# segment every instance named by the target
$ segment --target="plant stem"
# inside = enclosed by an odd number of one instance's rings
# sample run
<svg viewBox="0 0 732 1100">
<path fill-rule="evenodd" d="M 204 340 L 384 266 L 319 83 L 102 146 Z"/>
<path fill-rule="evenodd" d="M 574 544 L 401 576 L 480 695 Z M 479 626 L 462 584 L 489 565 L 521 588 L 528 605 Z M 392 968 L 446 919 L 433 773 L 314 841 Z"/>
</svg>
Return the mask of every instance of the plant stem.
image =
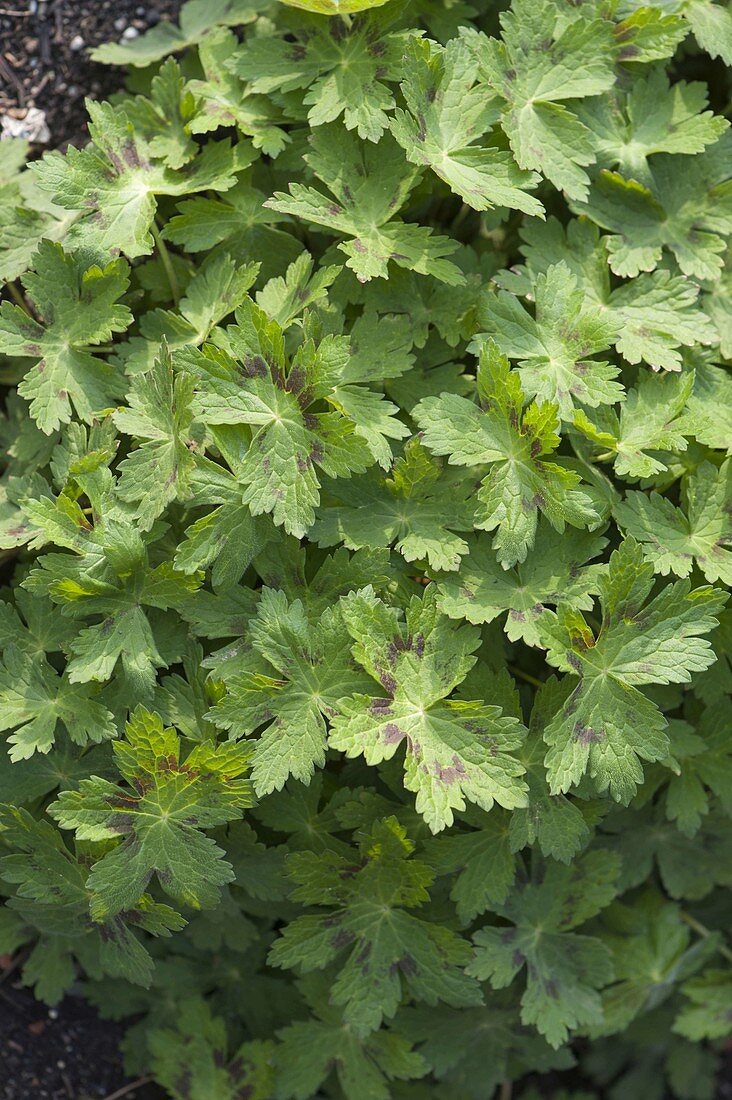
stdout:
<svg viewBox="0 0 732 1100">
<path fill-rule="evenodd" d="M 152 226 L 152 234 L 167 276 L 174 304 L 177 306 L 180 298 L 180 293 L 177 279 L 170 254 L 165 243 L 160 234 L 159 228 L 155 220 Z"/>
<path fill-rule="evenodd" d="M 538 688 L 544 687 L 544 682 L 514 665 L 508 665 L 509 671 L 515 676 L 522 679 Z"/>
<path fill-rule="evenodd" d="M 452 231 L 456 230 L 471 211 L 471 208 L 465 203 L 463 203 L 458 213 L 454 219 L 451 226 Z"/>
<path fill-rule="evenodd" d="M 139 1078 L 115 1091 L 104 1098 L 104 1100 L 117 1100 L 133 1091 L 133 1090 L 151 1082 L 154 1080 L 153 1076 L 148 1074 Z"/>
<path fill-rule="evenodd" d="M 6 288 L 15 302 L 24 312 L 30 316 L 32 316 L 30 309 L 23 295 L 14 282 L 6 282 Z"/>
<path fill-rule="evenodd" d="M 716 934 L 708 928 L 689 913 L 682 911 L 680 915 L 682 920 L 691 928 L 704 938 L 708 938 Z M 717 945 L 717 950 L 727 961 L 732 962 L 732 951 L 724 943 Z"/>
<path fill-rule="evenodd" d="M 501 1083 L 499 1096 L 499 1100 L 511 1100 L 513 1082 L 510 1080 L 505 1080 Z"/>
</svg>

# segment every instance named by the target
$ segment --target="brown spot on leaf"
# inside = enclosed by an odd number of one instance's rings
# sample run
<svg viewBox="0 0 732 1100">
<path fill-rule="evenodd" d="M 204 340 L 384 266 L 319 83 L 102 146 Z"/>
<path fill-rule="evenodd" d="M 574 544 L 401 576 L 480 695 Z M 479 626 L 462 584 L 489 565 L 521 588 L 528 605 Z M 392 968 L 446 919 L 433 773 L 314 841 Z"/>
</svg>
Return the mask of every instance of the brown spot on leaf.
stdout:
<svg viewBox="0 0 732 1100">
<path fill-rule="evenodd" d="M 385 745 L 394 745 L 400 743 L 406 736 L 406 732 L 395 723 L 389 722 L 384 728 L 382 740 Z"/>
</svg>

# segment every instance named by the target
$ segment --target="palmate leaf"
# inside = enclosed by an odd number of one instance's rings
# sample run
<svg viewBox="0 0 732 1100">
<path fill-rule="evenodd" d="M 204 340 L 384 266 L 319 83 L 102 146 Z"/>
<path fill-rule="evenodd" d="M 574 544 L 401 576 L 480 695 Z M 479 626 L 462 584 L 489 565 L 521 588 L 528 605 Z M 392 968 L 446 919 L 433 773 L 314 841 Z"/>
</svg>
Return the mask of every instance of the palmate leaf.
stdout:
<svg viewBox="0 0 732 1100">
<path fill-rule="evenodd" d="M 196 444 L 191 432 L 193 388 L 192 378 L 179 374 L 174 376 L 172 360 L 167 344 L 163 341 L 159 355 L 150 371 L 134 378 L 132 391 L 127 395 L 127 407 L 116 412 L 113 417 L 118 428 L 138 441 L 138 445 L 120 465 L 121 478 L 119 488 L 120 499 L 137 504 L 135 518 L 139 520 L 143 530 L 149 529 L 168 503 L 176 498 L 184 499 L 188 491 L 195 462 L 190 447 Z"/>
<path fill-rule="evenodd" d="M 468 36 L 482 74 L 491 89 L 503 102 L 502 125 L 520 168 L 538 170 L 570 197 L 581 198 L 587 194 L 590 179 L 584 169 L 595 160 L 592 133 L 565 103 L 607 91 L 615 81 L 613 28 L 608 21 L 576 15 L 573 19 L 560 19 L 556 5 L 549 0 L 514 0 L 510 10 L 501 15 L 501 41 L 470 32 Z"/>
<path fill-rule="evenodd" d="M 647 890 L 632 907 L 617 900 L 601 917 L 602 941 L 612 952 L 615 981 L 603 992 L 603 1020 L 590 1029 L 593 1036 L 605 1034 L 614 1035 L 623 1030 L 634 1018 L 666 997 L 676 982 L 697 968 L 706 948 L 698 943 L 694 944 L 677 907 L 669 903 L 659 892 Z"/>
<path fill-rule="evenodd" d="M 282 113 L 262 96 L 251 94 L 251 84 L 247 89 L 231 69 L 236 69 L 240 54 L 239 42 L 234 33 L 220 27 L 208 34 L 199 47 L 198 54 L 205 78 L 189 81 L 188 89 L 196 99 L 196 113 L 190 124 L 190 131 L 195 134 L 207 133 L 220 128 L 234 126 L 252 140 L 254 146 L 270 156 L 278 156 L 290 139 L 285 130 L 278 124 Z"/>
<path fill-rule="evenodd" d="M 652 177 L 649 171 L 648 157 L 661 153 L 692 155 L 698 153 L 717 140 L 729 126 L 726 120 L 705 109 L 709 103 L 705 84 L 680 81 L 671 85 L 665 73 L 659 68 L 633 83 L 629 91 L 589 99 L 580 106 L 577 114 L 594 136 L 598 160 L 603 167 L 616 168 L 627 178 L 645 183 Z"/>
<path fill-rule="evenodd" d="M 507 611 L 504 628 L 510 641 L 523 640 L 527 645 L 538 646 L 540 642 L 537 624 L 547 604 L 561 603 L 579 610 L 590 610 L 604 566 L 586 564 L 601 552 L 607 540 L 590 532 L 575 532 L 570 540 L 556 532 L 543 519 L 538 526 L 536 545 L 525 561 L 508 570 L 502 568 L 485 536 L 478 535 L 467 543 L 468 555 L 462 560 L 457 577 L 437 576 L 440 609 L 454 619 L 464 618 L 475 624 L 489 623 Z"/>
<path fill-rule="evenodd" d="M 175 1100 L 202 1100 L 206 1095 L 220 1100 L 233 1100 L 244 1095 L 250 1100 L 269 1100 L 272 1094 L 271 1045 L 265 1042 L 247 1042 L 229 1055 L 225 1021 L 213 1015 L 209 1004 L 200 997 L 182 1000 L 177 1013 L 174 1028 L 150 1028 L 147 1038 L 156 1078 Z"/>
<path fill-rule="evenodd" d="M 139 135 L 125 114 L 108 103 L 87 100 L 90 117 L 89 130 L 93 144 L 89 149 L 77 150 L 72 146 L 64 156 L 55 151 L 35 163 L 34 170 L 40 187 L 51 194 L 55 203 L 66 209 L 78 211 L 79 217 L 69 230 L 66 240 L 71 246 L 107 252 L 123 253 L 131 259 L 153 252 L 152 226 L 157 208 L 156 195 L 178 196 L 210 189 L 225 191 L 236 183 L 236 169 L 246 167 L 252 158 L 247 149 L 224 142 L 209 145 L 182 169 L 174 170 L 155 158 L 154 148 Z"/>
<path fill-rule="evenodd" d="M 407 1008 L 399 1014 L 399 1027 L 409 1040 L 419 1044 L 418 1053 L 426 1059 L 438 1081 L 438 1096 L 458 1096 L 467 1100 L 483 1100 L 494 1093 L 501 1083 L 530 1065 L 536 1074 L 566 1068 L 572 1055 L 566 1050 L 554 1050 L 531 1028 L 523 1026 L 517 1016 L 516 1000 L 511 991 L 504 994 L 494 991 L 490 994 L 490 1003 L 473 1009 L 451 1010 L 441 1006 L 435 1009 L 423 1007 Z"/>
<path fill-rule="evenodd" d="M 716 616 L 727 602 L 725 593 L 708 587 L 692 590 L 688 580 L 667 586 L 647 604 L 653 585 L 653 567 L 643 561 L 642 548 L 630 537 L 611 556 L 608 574 L 599 581 L 602 624 L 596 638 L 580 613 L 559 607 L 557 612 L 546 611 L 538 627 L 550 664 L 579 678 L 579 682 L 544 731 L 544 739 L 549 746 L 546 762 L 552 793 L 566 792 L 587 773 L 600 793 L 607 790 L 616 801 L 629 802 L 644 777 L 640 760 L 655 761 L 668 755 L 667 723 L 659 709 L 638 687 L 646 684 L 688 683 L 693 672 L 706 670 L 715 658 L 706 635 L 717 625 Z"/>
<path fill-rule="evenodd" d="M 313 128 L 342 118 L 347 130 L 355 130 L 362 139 L 377 143 L 387 127 L 389 114 L 396 104 L 390 84 L 400 78 L 403 35 L 391 33 L 393 24 L 401 12 L 391 7 L 353 20 L 337 19 L 327 22 L 315 15 L 292 16 L 283 36 L 253 37 L 236 54 L 229 67 L 244 78 L 254 94 L 307 89 L 302 101 L 308 108 L 308 121 Z M 332 7 L 335 15 L 348 9 L 341 3 Z"/>
<path fill-rule="evenodd" d="M 463 972 L 471 954 L 468 942 L 449 929 L 409 913 L 428 899 L 427 887 L 434 877 L 427 866 L 412 857 L 414 846 L 394 817 L 376 823 L 363 839 L 355 868 L 352 860 L 333 852 L 292 854 L 288 864 L 291 875 L 298 885 L 294 896 L 311 905 L 329 906 L 331 913 L 304 915 L 289 924 L 270 950 L 269 964 L 309 972 L 334 962 L 348 953 L 329 992 L 331 1004 L 342 1006 L 344 1020 L 359 1037 L 377 1029 L 383 1019 L 393 1018 L 405 992 L 429 1004 L 471 1005 L 481 1002 L 480 986 Z"/>
<path fill-rule="evenodd" d="M 588 356 L 606 351 L 618 336 L 617 321 L 601 307 L 589 304 L 565 263 L 549 266 L 545 274 L 537 276 L 534 289 L 535 316 L 530 315 L 519 303 L 514 295 L 500 291 L 496 297 L 487 296 L 479 312 L 479 324 L 486 327 L 486 333 L 480 333 L 474 342 L 478 347 L 484 335 L 493 337 L 501 350 L 512 359 L 518 359 L 521 383 L 525 393 L 542 401 L 554 403 L 563 419 L 571 419 L 574 407 L 611 405 L 623 399 L 623 388 L 615 379 L 619 370 L 606 361 L 596 361 Z"/>
<path fill-rule="evenodd" d="M 321 545 L 328 546 L 342 541 L 349 549 L 375 548 L 393 545 L 408 562 L 425 558 L 433 569 L 457 570 L 469 544 L 458 533 L 472 529 L 472 508 L 466 499 L 471 491 L 463 479 L 442 470 L 416 439 L 405 445 L 404 456 L 396 460 L 389 477 L 368 476 L 354 479 L 348 484 L 328 486 L 327 502 L 319 510 L 311 537 Z"/>
<path fill-rule="evenodd" d="M 567 523 L 577 527 L 593 526 L 600 520 L 588 495 L 577 488 L 581 479 L 575 472 L 542 457 L 555 451 L 559 441 L 556 405 L 535 402 L 524 409 L 524 395 L 518 373 L 510 371 L 507 360 L 492 342 L 481 350 L 477 379 L 479 406 L 459 395 L 443 394 L 438 398 L 425 398 L 412 412 L 423 433 L 424 446 L 437 455 L 448 455 L 450 464 L 472 467 L 491 466 L 491 472 L 484 478 L 477 493 L 475 527 L 488 530 L 498 529 L 492 544 L 504 569 L 524 561 L 534 542 L 540 512 L 561 533 Z"/>
<path fill-rule="evenodd" d="M 315 770 L 325 764 L 326 742 L 326 718 L 334 715 L 341 698 L 355 692 L 369 690 L 369 676 L 358 668 L 350 653 L 351 639 L 337 607 L 324 611 L 318 622 L 309 622 L 301 601 L 289 602 L 284 592 L 264 588 L 255 619 L 249 622 L 248 634 L 255 652 L 270 672 L 262 672 L 260 660 L 249 670 L 238 671 L 227 683 L 227 694 L 212 710 L 210 718 L 233 737 L 247 736 L 264 725 L 251 754 L 253 784 L 259 796 L 281 788 L 290 775 L 308 784 Z"/>
<path fill-rule="evenodd" d="M 618 172 L 601 171 L 585 203 L 573 203 L 575 211 L 586 215 L 609 234 L 605 239 L 611 268 L 618 276 L 632 276 L 658 268 L 665 251 L 670 252 L 683 275 L 714 281 L 719 278 L 723 264 L 721 255 L 725 248 L 725 236 L 732 226 L 732 190 L 729 183 L 732 172 L 732 135 L 727 131 L 717 142 L 692 158 L 663 154 L 654 157 L 649 184 L 626 178 Z"/>
<path fill-rule="evenodd" d="M 96 967 L 96 971 L 146 987 L 151 984 L 154 967 L 153 958 L 132 929 L 139 928 L 155 936 L 167 936 L 182 929 L 186 922 L 175 910 L 144 895 L 138 899 L 135 910 L 93 921 L 89 919 L 88 867 L 84 859 L 69 850 L 58 831 L 47 821 L 34 819 L 31 814 L 11 804 L 0 806 L 0 841 L 4 853 L 0 859 L 0 880 L 14 891 L 5 911 L 18 915 L 25 929 L 41 936 L 24 966 L 23 976 L 26 983 L 35 985 L 36 994 L 50 1004 L 57 1003 L 75 980 L 74 958 Z"/>
<path fill-rule="evenodd" d="M 457 243 L 442 235 L 434 235 L 429 227 L 396 219 L 417 181 L 419 171 L 405 163 L 402 150 L 390 136 L 384 137 L 377 146 L 361 143 L 354 135 L 344 134 L 334 125 L 315 129 L 305 159 L 314 174 L 333 193 L 331 198 L 312 187 L 297 183 L 290 183 L 289 195 L 278 191 L 265 205 L 269 208 L 295 216 L 322 227 L 331 235 L 345 234 L 349 239 L 337 245 L 348 257 L 346 264 L 362 282 L 388 276 L 389 261 L 423 275 L 430 275 L 451 285 L 462 284 L 463 277 L 457 265 L 444 258 L 456 251 Z"/>
<path fill-rule="evenodd" d="M 397 108 L 390 128 L 412 163 L 429 167 L 470 206 L 479 210 L 500 206 L 518 209 L 529 215 L 542 215 L 543 207 L 528 191 L 537 185 L 539 178 L 535 173 L 519 170 L 510 153 L 485 143 L 477 144 L 498 121 L 500 110 L 498 101 L 486 96 L 484 87 L 474 86 L 476 77 L 474 60 L 465 40 L 453 39 L 445 49 L 412 37 L 407 46 L 406 73 L 401 85 L 409 112 Z"/>
<path fill-rule="evenodd" d="M 237 324 L 228 328 L 224 340 L 230 352 L 208 348 L 201 352 L 189 347 L 176 354 L 175 365 L 193 378 L 195 415 L 215 428 L 217 444 L 232 471 L 233 478 L 206 459 L 199 464 L 201 480 L 210 479 L 213 489 L 220 478 L 241 486 L 240 503 L 246 505 L 254 516 L 272 512 L 274 523 L 300 538 L 314 522 L 320 487 L 318 468 L 331 477 L 347 477 L 365 470 L 375 458 L 358 426 L 344 407 L 339 384 L 346 382 L 350 348 L 346 337 L 328 336 L 316 343 L 310 330 L 289 363 L 282 328 L 249 299 L 236 310 Z M 384 421 L 374 430 L 379 440 L 391 435 L 399 438 L 407 429 L 392 418 L 396 406 L 383 402 Z M 312 406 L 323 401 L 332 406 L 332 411 L 310 411 Z"/>
<path fill-rule="evenodd" d="M 16 730 L 8 739 L 10 759 L 15 761 L 30 758 L 35 752 L 48 753 L 54 744 L 59 723 L 63 725 L 72 741 L 80 745 L 100 742 L 117 735 L 112 714 L 102 701 L 95 698 L 97 691 L 85 685 L 70 682 L 69 677 L 59 675 L 45 658 L 31 656 L 10 645 L 4 648 L 0 669 L 0 728 Z"/>
<path fill-rule="evenodd" d="M 728 971 L 709 968 L 698 977 L 686 982 L 682 988 L 685 995 L 688 999 L 675 1021 L 674 1031 L 692 1040 L 725 1038 L 732 1029 L 732 1020 L 730 1016 L 730 1005 L 732 1001 L 732 981 Z"/>
<path fill-rule="evenodd" d="M 673 763 L 673 770 L 658 764 L 648 778 L 647 794 L 649 798 L 655 788 L 665 789 L 666 818 L 676 823 L 679 830 L 687 836 L 694 836 L 702 825 L 706 816 L 717 804 L 726 814 L 732 814 L 732 747 L 729 742 L 724 704 L 717 702 L 704 710 L 693 726 L 682 720 L 672 720 L 669 724 L 670 752 Z"/>
<path fill-rule="evenodd" d="M 116 763 L 126 787 L 95 777 L 82 781 L 76 791 L 63 791 L 48 810 L 63 829 L 74 829 L 78 840 L 123 840 L 93 865 L 86 885 L 92 893 L 90 914 L 97 921 L 133 908 L 154 874 L 163 890 L 178 903 L 195 908 L 216 905 L 221 888 L 234 877 L 221 849 L 202 831 L 239 817 L 242 809 L 253 804 L 250 782 L 240 777 L 248 770 L 249 750 L 241 745 L 198 744 L 181 760 L 181 741 L 173 728 L 164 728 L 161 718 L 138 706 L 127 723 L 125 740 L 116 742 L 113 747 Z"/>
<path fill-rule="evenodd" d="M 333 1071 L 347 1100 L 390 1100 L 391 1083 L 396 1080 L 409 1080 L 423 1076 L 427 1067 L 424 1058 L 412 1050 L 409 1042 L 397 1029 L 384 1029 L 362 1036 L 344 1024 L 342 1011 L 330 1003 L 328 975 L 307 974 L 296 983 L 313 1010 L 309 1018 L 291 1024 L 277 1034 L 280 1042 L 275 1055 L 276 1095 L 284 1100 L 303 1100 L 312 1095 Z"/>
<path fill-rule="evenodd" d="M 672 572 L 678 576 L 688 576 L 695 562 L 710 582 L 720 581 L 728 586 L 732 583 L 732 527 L 729 516 L 732 509 L 732 464 L 728 459 L 719 469 L 705 462 L 683 481 L 684 509 L 675 507 L 672 502 L 656 493 L 647 495 L 637 491 L 629 492 L 616 509 L 616 517 L 624 531 L 638 540 L 643 547 L 645 556 L 653 565 L 656 572 L 666 575 Z"/>
<path fill-rule="evenodd" d="M 506 903 L 493 906 L 495 912 L 510 922 L 513 927 L 484 927 L 475 934 L 476 954 L 467 971 L 482 980 L 489 979 L 495 988 L 504 988 L 525 966 L 527 971 L 526 990 L 522 997 L 521 1022 L 534 1025 L 553 1047 L 559 1047 L 566 1039 L 569 1029 L 598 1023 L 603 1019 L 599 991 L 613 976 L 612 958 L 608 949 L 598 939 L 573 931 L 609 904 L 615 895 L 619 861 L 609 853 L 594 852 L 577 859 L 571 867 L 549 864 L 542 882 L 537 885 L 527 884 L 512 893 Z"/>
<path fill-rule="evenodd" d="M 602 453 L 601 458 L 613 460 L 615 472 L 623 478 L 651 477 L 666 470 L 665 452 L 685 452 L 688 446 L 688 437 L 696 433 L 698 424 L 703 430 L 704 422 L 688 410 L 689 401 L 694 389 L 695 379 L 693 371 L 678 375 L 656 376 L 650 374 L 643 375 L 636 386 L 630 390 L 619 414 L 608 408 L 587 414 L 582 408 L 575 411 L 574 426 Z"/>
<path fill-rule="evenodd" d="M 93 60 L 104 64 L 137 66 L 143 68 L 173 53 L 177 53 L 205 39 L 210 30 L 219 25 L 241 24 L 254 20 L 258 12 L 249 0 L 188 0 L 181 7 L 179 25 L 163 20 L 151 28 L 142 36 L 130 42 L 108 43 L 98 46 L 92 52 Z"/>
<path fill-rule="evenodd" d="M 678 348 L 715 342 L 714 326 L 700 307 L 699 289 L 691 279 L 663 270 L 642 274 L 619 286 L 613 286 L 604 241 L 597 226 L 585 218 L 573 219 L 565 227 L 555 218 L 549 218 L 546 223 L 534 221 L 522 227 L 523 251 L 527 262 L 527 278 L 515 269 L 499 274 L 497 281 L 506 289 L 527 297 L 536 297 L 536 278 L 561 262 L 576 280 L 584 315 L 597 316 L 605 318 L 605 337 L 629 363 L 645 362 L 656 369 L 679 370 L 683 361 Z M 529 326 L 526 318 L 522 317 L 523 328 Z"/>
<path fill-rule="evenodd" d="M 136 699 L 149 697 L 154 687 L 156 669 L 167 664 L 151 621 L 152 609 L 164 610 L 181 605 L 202 584 L 202 573 L 184 574 L 167 561 L 152 565 L 149 546 L 114 496 L 114 481 L 103 463 L 106 456 L 103 451 L 93 456 L 88 469 L 76 471 L 75 486 L 92 500 L 91 521 L 77 502 L 65 494 L 24 501 L 24 510 L 33 528 L 34 546 L 52 543 L 73 553 L 45 553 L 23 584 L 37 598 L 50 598 L 68 618 L 86 620 L 86 624 L 66 642 L 71 655 L 65 671 L 70 683 L 83 684 L 93 681 L 106 681 L 121 674 Z"/>
<path fill-rule="evenodd" d="M 61 244 L 42 240 L 34 259 L 35 270 L 24 276 L 23 285 L 37 312 L 39 321 L 16 305 L 5 302 L 0 307 L 0 352 L 13 356 L 27 357 L 36 361 L 18 387 L 18 392 L 30 402 L 30 412 L 40 429 L 48 435 L 72 418 L 72 410 L 89 423 L 94 414 L 114 403 L 124 384 L 113 366 L 93 354 L 93 348 L 126 329 L 133 319 L 129 307 L 118 302 L 128 288 L 128 265 L 120 259 L 103 266 L 89 265 L 81 258 L 67 254 Z"/>
<path fill-rule="evenodd" d="M 126 374 L 132 376 L 152 369 L 160 352 L 160 344 L 165 341 L 171 351 L 189 345 L 200 347 L 209 338 L 219 323 L 239 306 L 256 280 L 259 264 L 237 264 L 227 252 L 219 251 L 206 258 L 187 284 L 186 291 L 175 309 L 155 309 L 139 317 L 139 333 L 115 348 L 116 358 L 122 362 Z"/>
<path fill-rule="evenodd" d="M 489 811 L 495 802 L 507 808 L 526 805 L 525 785 L 520 778 L 523 770 L 511 753 L 520 745 L 523 728 L 517 719 L 500 717 L 500 707 L 447 698 L 476 662 L 472 654 L 479 644 L 478 632 L 467 625 L 457 628 L 437 612 L 436 597 L 429 591 L 422 600 L 412 597 L 403 624 L 398 611 L 379 600 L 370 588 L 341 600 L 341 608 L 349 632 L 356 642 L 353 654 L 382 691 L 379 696 L 362 694 L 342 699 L 332 722 L 329 744 L 352 757 L 362 754 L 371 766 L 392 758 L 404 743 L 405 788 L 416 793 L 416 807 L 434 833 L 453 823 L 453 811 L 465 809 L 466 799 Z"/>
</svg>

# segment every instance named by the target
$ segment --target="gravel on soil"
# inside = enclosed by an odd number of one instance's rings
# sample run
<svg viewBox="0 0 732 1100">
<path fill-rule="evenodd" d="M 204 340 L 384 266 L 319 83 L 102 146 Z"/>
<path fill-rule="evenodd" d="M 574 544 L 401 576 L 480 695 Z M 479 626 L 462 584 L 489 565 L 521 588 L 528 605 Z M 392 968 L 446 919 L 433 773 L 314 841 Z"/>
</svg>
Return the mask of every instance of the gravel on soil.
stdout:
<svg viewBox="0 0 732 1100">
<path fill-rule="evenodd" d="M 133 1084 L 125 1075 L 118 1045 L 125 1032 L 125 1024 L 102 1020 L 91 1006 L 79 998 L 69 996 L 54 1009 L 35 1000 L 31 992 L 10 978 L 0 986 L 0 1100 L 109 1100 L 117 1091 Z M 164 1094 L 155 1086 L 144 1084 L 124 1091 L 125 1100 L 159 1100 Z"/>
<path fill-rule="evenodd" d="M 64 149 L 68 144 L 83 145 L 87 139 L 84 97 L 102 99 L 120 87 L 124 76 L 120 69 L 95 63 L 90 60 L 89 51 L 101 43 L 132 39 L 163 19 L 176 20 L 182 0 L 15 0 L 0 0 L 0 123 L 6 116 L 9 123 L 24 120 L 29 109 L 44 112 L 46 129 L 37 136 L 35 148 L 41 151 L 45 148 Z"/>
</svg>

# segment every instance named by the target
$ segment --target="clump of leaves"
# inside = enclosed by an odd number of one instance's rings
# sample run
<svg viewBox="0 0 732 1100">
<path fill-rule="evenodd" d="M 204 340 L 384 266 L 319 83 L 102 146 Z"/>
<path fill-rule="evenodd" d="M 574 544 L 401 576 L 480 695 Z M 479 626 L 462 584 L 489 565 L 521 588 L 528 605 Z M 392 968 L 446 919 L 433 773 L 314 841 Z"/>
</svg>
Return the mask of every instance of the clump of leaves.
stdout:
<svg viewBox="0 0 732 1100">
<path fill-rule="evenodd" d="M 0 368 L 4 394 L 0 480 L 0 899 L 0 953 L 16 955 L 23 981 L 53 1005 L 73 986 L 129 1025 L 128 1071 L 152 1074 L 174 1100 L 486 1100 L 537 1095 L 524 1081 L 549 1072 L 576 1096 L 713 1100 L 719 1057 L 732 1029 L 728 891 L 732 883 L 732 745 L 729 730 L 732 430 L 732 247 L 732 139 L 725 116 L 732 86 L 732 15 L 716 0 L 578 5 L 560 0 L 514 0 L 507 8 L 442 0 L 187 0 L 177 24 L 162 22 L 142 38 L 97 50 L 98 61 L 133 66 L 133 92 L 90 106 L 90 144 L 25 163 L 24 144 L 5 141 L 0 202 Z"/>
</svg>

